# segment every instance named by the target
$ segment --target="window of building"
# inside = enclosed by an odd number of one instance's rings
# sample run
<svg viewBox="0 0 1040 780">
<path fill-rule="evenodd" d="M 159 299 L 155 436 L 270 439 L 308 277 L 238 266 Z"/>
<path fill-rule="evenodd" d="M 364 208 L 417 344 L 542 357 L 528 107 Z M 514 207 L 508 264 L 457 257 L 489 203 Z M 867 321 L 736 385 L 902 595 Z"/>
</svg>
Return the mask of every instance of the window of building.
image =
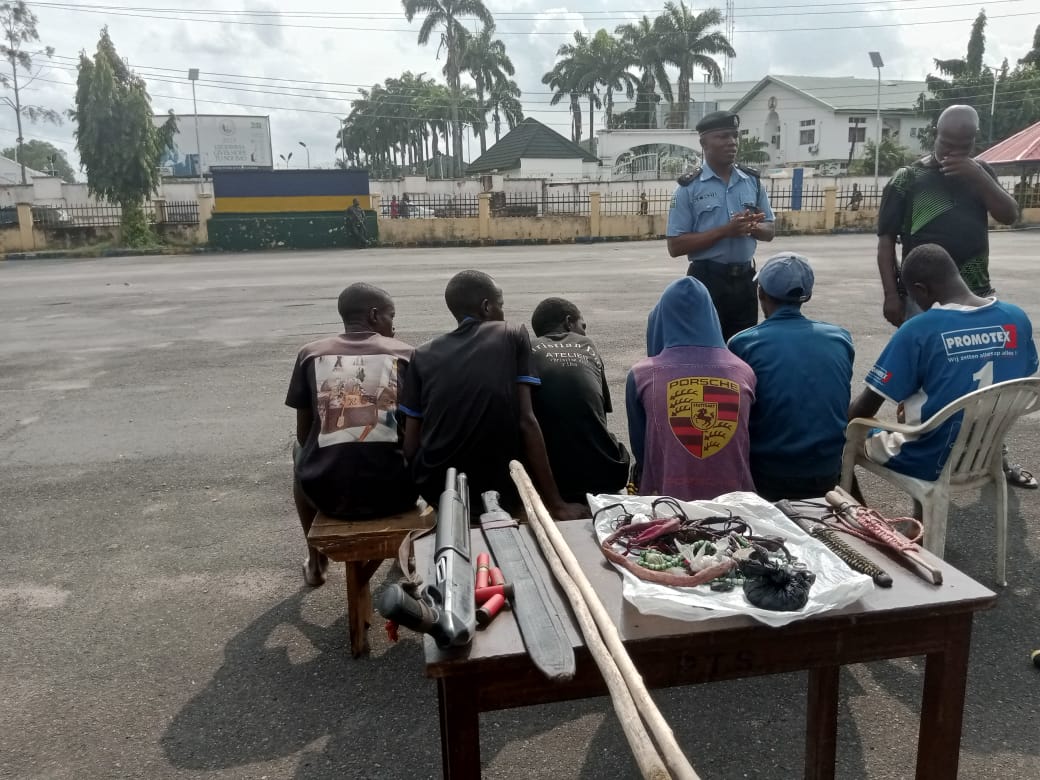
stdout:
<svg viewBox="0 0 1040 780">
<path fill-rule="evenodd" d="M 857 117 L 849 117 L 849 125 L 865 125 L 866 121 L 866 117 L 859 116 Z"/>
<path fill-rule="evenodd" d="M 749 135 L 749 130 L 747 129 L 741 129 L 739 132 L 740 137 L 748 137 Z"/>
<path fill-rule="evenodd" d="M 848 130 L 848 141 L 858 143 L 865 142 L 866 138 L 866 126 L 856 127 L 851 125 Z"/>
<path fill-rule="evenodd" d="M 799 141 L 800 145 L 811 145 L 815 143 L 815 129 L 802 129 L 800 132 Z"/>
<path fill-rule="evenodd" d="M 918 136 L 918 128 L 914 127 L 910 127 L 910 137 L 913 138 L 917 138 Z"/>
<path fill-rule="evenodd" d="M 772 135 L 771 142 L 772 146 L 778 149 L 780 148 L 780 140 L 781 136 L 778 134 Z"/>
<path fill-rule="evenodd" d="M 800 127 L 804 128 L 809 127 L 815 127 L 815 119 L 811 119 L 809 120 L 800 120 Z"/>
</svg>

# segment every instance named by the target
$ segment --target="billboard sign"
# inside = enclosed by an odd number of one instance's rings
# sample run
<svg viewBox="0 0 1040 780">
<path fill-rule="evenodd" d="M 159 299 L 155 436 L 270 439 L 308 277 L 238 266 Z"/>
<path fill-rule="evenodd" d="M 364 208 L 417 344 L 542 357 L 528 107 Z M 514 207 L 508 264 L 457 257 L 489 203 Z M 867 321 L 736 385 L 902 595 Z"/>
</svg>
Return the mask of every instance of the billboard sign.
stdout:
<svg viewBox="0 0 1040 780">
<path fill-rule="evenodd" d="M 200 162 L 202 173 L 208 173 L 213 167 L 267 169 L 273 168 L 270 121 L 268 116 L 177 115 L 178 130 L 173 139 L 173 147 L 164 152 L 160 165 L 165 171 L 172 171 L 173 176 L 198 176 Z M 157 128 L 166 122 L 167 115 L 152 117 Z M 196 121 L 198 125 L 198 142 L 202 152 L 196 147 Z"/>
</svg>

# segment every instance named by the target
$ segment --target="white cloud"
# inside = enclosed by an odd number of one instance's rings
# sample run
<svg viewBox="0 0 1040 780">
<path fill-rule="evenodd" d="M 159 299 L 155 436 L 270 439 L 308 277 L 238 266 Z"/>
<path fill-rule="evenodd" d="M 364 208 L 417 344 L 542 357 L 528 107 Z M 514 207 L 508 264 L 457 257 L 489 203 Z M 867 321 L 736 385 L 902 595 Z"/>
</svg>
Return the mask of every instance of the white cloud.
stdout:
<svg viewBox="0 0 1040 780">
<path fill-rule="evenodd" d="M 312 165 L 332 165 L 338 117 L 346 113 L 359 85 L 370 85 L 406 70 L 440 76 L 443 59 L 435 60 L 436 42 L 422 48 L 415 42 L 421 20 L 407 23 L 398 3 L 375 0 L 310 0 L 302 7 L 327 16 L 313 19 L 272 0 L 214 0 L 209 10 L 247 9 L 275 14 L 251 19 L 306 27 L 248 25 L 199 21 L 186 12 L 174 15 L 125 10 L 138 16 L 68 11 L 36 6 L 41 40 L 66 58 L 95 48 L 99 29 L 106 24 L 120 54 L 133 65 L 166 68 L 164 81 L 148 78 L 155 110 L 191 113 L 191 92 L 185 71 L 197 66 L 205 78 L 222 82 L 197 87 L 200 113 L 270 114 L 275 153 L 302 152 L 298 140 L 309 145 Z M 884 13 L 780 15 L 779 5 L 767 18 L 737 3 L 735 79 L 756 80 L 768 72 L 779 73 L 874 77 L 866 52 L 880 49 L 886 61 L 885 78 L 922 79 L 930 70 L 933 57 L 962 57 L 977 7 L 955 4 L 912 13 L 892 3 Z M 558 0 L 487 0 L 517 71 L 527 113 L 567 135 L 569 124 L 566 104 L 551 106 L 541 76 L 553 66 L 556 50 L 576 28 L 590 33 L 601 27 L 613 30 L 643 4 L 630 0 L 581 1 L 576 12 Z M 1023 11 L 1026 1 L 990 5 L 986 61 L 998 65 L 1005 56 L 1013 63 L 1029 49 L 1036 16 L 999 17 Z M 62 112 L 72 105 L 75 91 L 71 60 L 56 60 L 62 67 L 44 73 L 25 96 Z M 25 137 L 45 139 L 72 153 L 72 125 L 25 127 Z M 316 84 L 265 81 L 257 93 L 230 90 L 231 79 L 218 73 L 320 82 Z M 0 145 L 10 146 L 15 136 L 13 115 L 0 112 Z M 111 6 L 170 8 L 169 0 L 116 0 Z M 786 28 L 819 28 L 838 26 L 847 29 L 785 32 Z M 943 19 L 968 19 L 954 24 L 939 24 Z M 140 15 L 181 17 L 155 20 Z M 869 27 L 900 22 L 902 27 Z M 752 1 L 761 10 L 763 0 Z"/>
</svg>

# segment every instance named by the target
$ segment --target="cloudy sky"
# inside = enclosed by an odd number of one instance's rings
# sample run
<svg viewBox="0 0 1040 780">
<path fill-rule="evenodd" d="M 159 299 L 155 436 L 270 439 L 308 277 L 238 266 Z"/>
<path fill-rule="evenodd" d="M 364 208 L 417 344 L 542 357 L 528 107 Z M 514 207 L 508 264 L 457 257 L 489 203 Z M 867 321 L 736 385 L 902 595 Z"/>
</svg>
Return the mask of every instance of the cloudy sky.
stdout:
<svg viewBox="0 0 1040 780">
<path fill-rule="evenodd" d="M 440 76 L 444 58 L 437 59 L 436 44 L 421 48 L 416 42 L 419 19 L 409 25 L 395 0 L 300 0 L 298 10 L 282 11 L 270 0 L 96 0 L 64 2 L 29 2 L 38 17 L 41 43 L 55 47 L 54 59 L 37 58 L 39 77 L 21 94 L 24 102 L 64 111 L 73 104 L 76 59 L 81 51 L 93 52 L 100 28 L 106 24 L 120 54 L 147 79 L 155 112 L 192 113 L 188 67 L 202 71 L 197 94 L 199 113 L 270 115 L 274 157 L 294 151 L 293 164 L 307 162 L 300 140 L 309 146 L 311 166 L 332 166 L 337 125 L 360 88 L 408 70 Z M 768 73 L 785 74 L 875 77 L 866 52 L 879 49 L 885 59 L 885 79 L 924 79 L 934 58 L 963 57 L 971 24 L 981 4 L 962 0 L 909 0 L 861 2 L 810 0 L 736 0 L 734 80 L 755 80 Z M 656 15 L 664 0 L 486 0 L 516 68 L 526 113 L 568 135 L 569 123 L 566 105 L 551 106 L 540 77 L 553 65 L 555 49 L 575 30 L 611 29 L 643 14 Z M 994 0 L 984 4 L 988 15 L 986 62 L 998 66 L 1005 56 L 1013 63 L 1027 51 L 1040 18 L 1035 0 Z M 25 137 L 48 140 L 64 150 L 77 166 L 71 123 L 25 126 Z M 10 146 L 16 137 L 13 111 L 0 112 L 0 144 Z M 694 4 L 698 11 L 720 3 Z"/>
</svg>

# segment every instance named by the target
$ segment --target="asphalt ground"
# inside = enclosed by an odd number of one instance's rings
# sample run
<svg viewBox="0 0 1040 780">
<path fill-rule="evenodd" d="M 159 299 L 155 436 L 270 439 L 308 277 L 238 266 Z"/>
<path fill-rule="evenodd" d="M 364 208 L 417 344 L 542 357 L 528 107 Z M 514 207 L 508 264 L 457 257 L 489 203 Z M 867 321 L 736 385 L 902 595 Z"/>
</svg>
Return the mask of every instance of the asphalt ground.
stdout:
<svg viewBox="0 0 1040 780">
<path fill-rule="evenodd" d="M 420 642 L 408 634 L 392 646 L 378 625 L 371 630 L 372 656 L 356 662 L 347 653 L 343 572 L 334 568 L 326 586 L 313 591 L 302 584 L 303 540 L 290 498 L 290 452 L 295 415 L 282 404 L 296 351 L 306 341 L 338 330 L 334 299 L 344 285 L 361 279 L 385 286 L 396 297 L 398 336 L 416 345 L 453 326 L 441 294 L 448 278 L 463 267 L 486 270 L 501 282 L 509 319 L 525 320 L 542 297 L 561 294 L 578 302 L 605 359 L 617 408 L 611 424 L 623 436 L 623 385 L 626 369 L 644 354 L 645 315 L 666 284 L 685 269 L 657 242 L 541 247 L 311 252 L 0 263 L 0 776 L 7 778 L 423 778 L 441 775 L 435 685 L 423 676 Z M 1040 493 L 1011 490 L 1009 579 L 996 608 L 975 618 L 960 777 L 1040 778 L 1040 672 L 1029 664 L 1029 650 L 1040 647 Z M 792 674 L 660 691 L 653 695 L 703 778 L 784 778 L 802 774 L 806 676 Z M 637 771 L 607 698 L 482 715 L 483 772 L 490 778 L 632 777 Z M 905 778 L 913 775 L 923 658 L 850 667 L 842 671 L 838 758 L 840 778 Z M 779 238 L 769 249 L 798 249 L 814 259 L 817 291 L 806 313 L 848 327 L 857 345 L 855 389 L 892 331 L 883 319 L 871 236 Z M 994 589 L 995 540 L 990 491 L 955 498 L 947 545 L 947 560 Z M 993 275 L 998 290 L 1040 322 L 1040 232 L 993 235 Z M 1021 420 L 1008 440 L 1016 459 L 1040 471 L 1036 417 Z M 909 502 L 869 476 L 863 483 L 873 506 L 902 514 Z M 379 588 L 392 578 L 387 563 L 372 581 Z"/>
</svg>

